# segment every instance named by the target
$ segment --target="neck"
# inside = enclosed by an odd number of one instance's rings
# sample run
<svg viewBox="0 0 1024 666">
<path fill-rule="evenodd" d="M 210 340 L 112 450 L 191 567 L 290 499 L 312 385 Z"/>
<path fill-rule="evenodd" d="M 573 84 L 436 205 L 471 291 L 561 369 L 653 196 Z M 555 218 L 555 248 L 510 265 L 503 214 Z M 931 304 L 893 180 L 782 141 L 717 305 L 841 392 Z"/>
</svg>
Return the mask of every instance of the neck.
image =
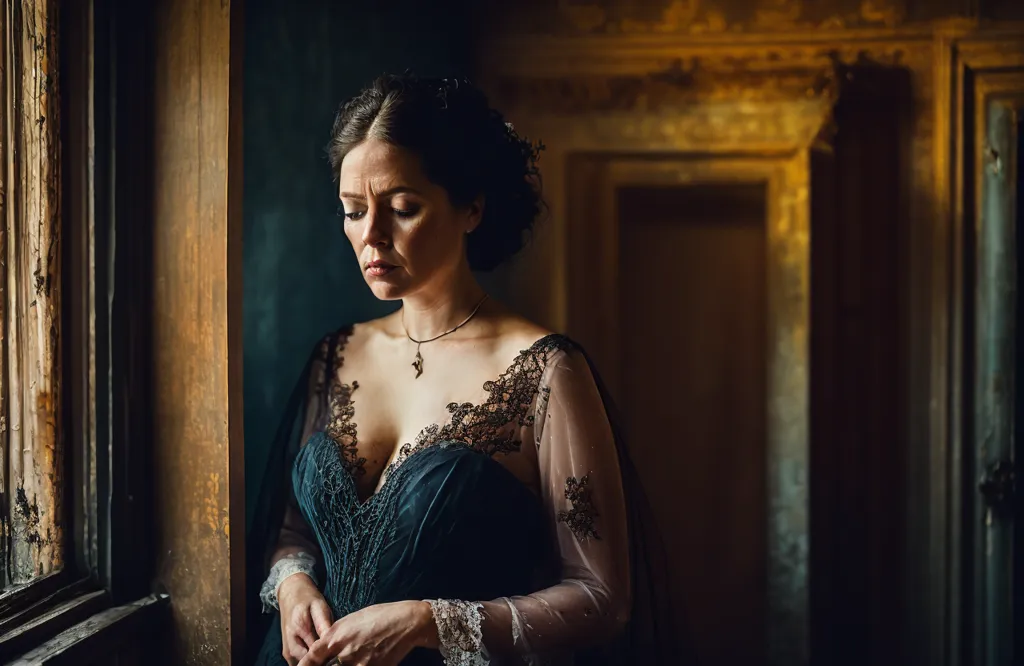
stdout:
<svg viewBox="0 0 1024 666">
<path fill-rule="evenodd" d="M 485 293 L 476 280 L 469 268 L 465 267 L 436 288 L 422 291 L 404 298 L 401 316 L 407 334 L 417 340 L 425 340 L 444 333 L 463 322 L 473 311 L 483 298 Z"/>
</svg>

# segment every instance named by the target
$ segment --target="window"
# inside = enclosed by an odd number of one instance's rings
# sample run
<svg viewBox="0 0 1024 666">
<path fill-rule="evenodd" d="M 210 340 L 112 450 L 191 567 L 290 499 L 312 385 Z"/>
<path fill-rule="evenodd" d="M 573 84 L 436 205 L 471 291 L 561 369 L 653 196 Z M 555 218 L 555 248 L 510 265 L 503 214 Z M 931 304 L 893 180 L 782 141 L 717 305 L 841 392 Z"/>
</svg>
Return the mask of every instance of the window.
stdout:
<svg viewBox="0 0 1024 666">
<path fill-rule="evenodd" d="M 22 654 L 25 663 L 47 663 L 54 654 L 84 665 L 114 662 L 138 649 L 168 598 L 149 593 L 150 561 L 145 552 L 146 480 L 142 447 L 147 413 L 145 383 L 146 351 L 143 231 L 145 170 L 136 168 L 145 158 L 137 149 L 114 158 L 117 144 L 139 146 L 146 126 L 137 113 L 145 72 L 135 6 L 143 3 L 113 3 L 102 0 L 0 0 L 0 607 L 0 664 Z"/>
</svg>

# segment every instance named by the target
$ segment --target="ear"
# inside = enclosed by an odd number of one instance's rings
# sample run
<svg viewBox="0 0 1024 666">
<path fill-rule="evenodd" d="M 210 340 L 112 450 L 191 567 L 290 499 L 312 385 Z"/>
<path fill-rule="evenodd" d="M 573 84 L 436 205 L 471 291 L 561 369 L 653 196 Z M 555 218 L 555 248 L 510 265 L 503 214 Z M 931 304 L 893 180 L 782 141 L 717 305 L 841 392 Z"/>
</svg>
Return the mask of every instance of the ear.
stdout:
<svg viewBox="0 0 1024 666">
<path fill-rule="evenodd" d="M 482 220 L 485 204 L 485 199 L 483 195 L 479 195 L 477 199 L 470 203 L 466 209 L 465 226 L 465 233 L 470 233 L 476 229 Z"/>
</svg>

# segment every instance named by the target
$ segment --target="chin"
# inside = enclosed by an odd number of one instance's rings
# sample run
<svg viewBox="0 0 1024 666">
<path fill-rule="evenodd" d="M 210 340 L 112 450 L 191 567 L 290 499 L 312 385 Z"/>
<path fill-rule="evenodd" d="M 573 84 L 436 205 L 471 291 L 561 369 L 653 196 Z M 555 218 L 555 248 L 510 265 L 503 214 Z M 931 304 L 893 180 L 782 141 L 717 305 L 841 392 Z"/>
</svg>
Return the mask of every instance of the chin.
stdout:
<svg viewBox="0 0 1024 666">
<path fill-rule="evenodd" d="M 371 291 L 376 298 L 383 301 L 400 300 L 408 291 L 406 287 L 397 283 L 384 280 L 379 279 L 372 279 L 367 281 Z"/>
</svg>

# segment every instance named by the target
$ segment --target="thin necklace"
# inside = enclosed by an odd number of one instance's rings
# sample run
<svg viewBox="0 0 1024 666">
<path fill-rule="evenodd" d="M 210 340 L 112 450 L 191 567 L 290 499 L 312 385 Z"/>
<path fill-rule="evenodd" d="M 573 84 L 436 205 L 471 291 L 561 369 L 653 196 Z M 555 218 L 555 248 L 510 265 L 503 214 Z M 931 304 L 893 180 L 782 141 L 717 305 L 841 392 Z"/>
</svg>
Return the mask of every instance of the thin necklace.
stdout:
<svg viewBox="0 0 1024 666">
<path fill-rule="evenodd" d="M 408 339 L 417 345 L 416 355 L 414 361 L 411 365 L 416 369 L 416 379 L 423 374 L 423 358 L 420 352 L 420 345 L 432 342 L 455 332 L 469 322 L 478 312 L 480 308 L 487 299 L 489 295 L 485 294 L 477 304 L 467 318 L 456 326 L 447 331 L 429 339 L 421 340 L 416 340 L 409 334 L 404 322 L 404 315 L 402 318 L 402 324 Z"/>
</svg>

